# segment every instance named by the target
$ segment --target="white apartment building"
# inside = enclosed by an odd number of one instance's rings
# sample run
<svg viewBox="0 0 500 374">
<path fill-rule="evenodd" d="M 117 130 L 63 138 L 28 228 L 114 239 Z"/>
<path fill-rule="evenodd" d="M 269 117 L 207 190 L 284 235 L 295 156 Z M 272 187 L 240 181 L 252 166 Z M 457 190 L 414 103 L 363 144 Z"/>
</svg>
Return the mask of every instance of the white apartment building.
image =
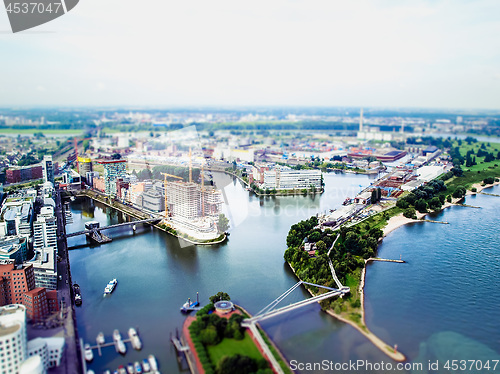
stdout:
<svg viewBox="0 0 500 374">
<path fill-rule="evenodd" d="M 39 338 L 41 337 L 30 340 L 28 343 L 28 356 L 31 357 L 35 355 L 39 355 L 42 359 L 44 369 L 46 370 L 50 368 L 55 367 L 60 365 L 65 344 L 64 337 Z"/>
<path fill-rule="evenodd" d="M 282 169 L 278 165 L 274 170 L 264 171 L 264 183 L 261 188 L 268 189 L 284 190 L 293 189 L 309 189 L 312 185 L 317 189 L 322 188 L 322 172 L 319 170 L 304 170 Z"/>
<path fill-rule="evenodd" d="M 51 205 L 42 207 L 36 222 L 34 222 L 34 246 L 35 255 L 30 261 L 33 265 L 36 287 L 44 287 L 49 290 L 53 290 L 57 289 L 57 271 L 55 258 L 57 247 L 57 226 L 53 208 Z"/>
<path fill-rule="evenodd" d="M 26 320 L 26 308 L 22 305 L 18 304 L 14 304 L 0 307 L 0 351 L 2 355 L 0 362 L 0 374 L 18 373 L 22 363 L 27 357 L 27 343 Z"/>
</svg>

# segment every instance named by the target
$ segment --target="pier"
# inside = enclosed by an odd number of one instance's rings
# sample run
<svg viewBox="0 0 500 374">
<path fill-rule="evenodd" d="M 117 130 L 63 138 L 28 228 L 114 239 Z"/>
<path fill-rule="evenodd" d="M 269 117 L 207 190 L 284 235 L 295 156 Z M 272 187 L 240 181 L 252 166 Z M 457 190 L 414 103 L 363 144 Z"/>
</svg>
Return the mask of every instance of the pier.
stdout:
<svg viewBox="0 0 500 374">
<path fill-rule="evenodd" d="M 101 344 L 97 341 L 96 340 L 96 345 L 90 346 L 91 351 L 92 350 L 96 349 L 98 353 L 99 356 L 103 356 L 102 355 L 101 349 L 107 347 L 114 346 L 116 351 L 119 352 L 118 345 L 118 341 L 114 340 L 110 342 L 105 342 Z M 135 348 L 131 338 L 128 339 L 122 339 L 120 340 L 124 343 L 131 343 L 134 349 Z M 82 353 L 84 349 L 82 344 L 82 346 Z M 83 344 L 83 342 L 80 343 Z"/>
<path fill-rule="evenodd" d="M 372 257 L 367 259 L 366 262 L 373 261 L 387 262 L 402 263 L 406 263 L 406 261 L 400 259 L 400 260 L 391 259 L 375 258 Z"/>
<path fill-rule="evenodd" d="M 500 196 L 499 194 L 495 194 L 482 192 L 477 192 L 480 194 L 491 196 L 493 196 L 500 197 Z"/>
</svg>

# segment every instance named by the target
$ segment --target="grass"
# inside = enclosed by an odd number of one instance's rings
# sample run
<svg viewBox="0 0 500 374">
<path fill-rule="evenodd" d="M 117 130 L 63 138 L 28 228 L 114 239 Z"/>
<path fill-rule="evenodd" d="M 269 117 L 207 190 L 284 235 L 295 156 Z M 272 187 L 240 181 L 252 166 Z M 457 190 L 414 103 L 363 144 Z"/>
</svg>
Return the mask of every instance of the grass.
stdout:
<svg viewBox="0 0 500 374">
<path fill-rule="evenodd" d="M 262 359 L 263 357 L 248 333 L 246 331 L 243 338 L 245 339 L 239 340 L 227 338 L 223 339 L 220 343 L 214 346 L 207 346 L 207 350 L 211 360 L 216 367 L 220 360 L 225 356 L 233 356 L 237 354 L 244 355 L 254 359 Z"/>
<path fill-rule="evenodd" d="M 41 132 L 45 135 L 59 135 L 57 134 L 66 135 L 75 135 L 82 134 L 83 130 L 75 129 L 25 129 L 5 128 L 0 129 L 0 134 L 14 134 L 29 135 L 33 135 L 36 131 L 37 133 Z"/>
</svg>

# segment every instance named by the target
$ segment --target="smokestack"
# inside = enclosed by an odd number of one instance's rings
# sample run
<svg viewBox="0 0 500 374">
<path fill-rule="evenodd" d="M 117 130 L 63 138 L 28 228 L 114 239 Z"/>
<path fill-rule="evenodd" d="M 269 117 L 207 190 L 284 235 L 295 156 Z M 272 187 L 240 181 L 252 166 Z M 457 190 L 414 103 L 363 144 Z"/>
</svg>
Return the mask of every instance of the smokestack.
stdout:
<svg viewBox="0 0 500 374">
<path fill-rule="evenodd" d="M 363 130 L 363 108 L 360 109 L 359 127 L 359 131 L 362 132 Z"/>
</svg>

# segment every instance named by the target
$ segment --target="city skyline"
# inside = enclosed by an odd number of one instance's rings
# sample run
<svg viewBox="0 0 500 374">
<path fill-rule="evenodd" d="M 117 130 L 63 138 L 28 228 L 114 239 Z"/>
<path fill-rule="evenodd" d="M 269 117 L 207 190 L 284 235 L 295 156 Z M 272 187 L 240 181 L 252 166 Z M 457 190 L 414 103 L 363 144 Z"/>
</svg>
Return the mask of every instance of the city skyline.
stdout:
<svg viewBox="0 0 500 374">
<path fill-rule="evenodd" d="M 78 4 L 72 12 L 49 23 L 20 34 L 10 34 L 6 12 L 0 12 L 0 41 L 5 57 L 0 82 L 0 101 L 3 106 L 156 106 L 169 107 L 202 106 L 324 106 L 474 109 L 500 109 L 496 98 L 500 93 L 499 24 L 495 16 L 500 6 L 494 1 L 419 1 L 395 5 L 387 1 L 365 1 L 354 4 L 320 1 L 313 4 L 302 1 L 255 2 L 250 5 L 225 1 L 184 3 L 150 3 L 148 7 L 129 1 L 105 1 L 88 0 Z"/>
</svg>

